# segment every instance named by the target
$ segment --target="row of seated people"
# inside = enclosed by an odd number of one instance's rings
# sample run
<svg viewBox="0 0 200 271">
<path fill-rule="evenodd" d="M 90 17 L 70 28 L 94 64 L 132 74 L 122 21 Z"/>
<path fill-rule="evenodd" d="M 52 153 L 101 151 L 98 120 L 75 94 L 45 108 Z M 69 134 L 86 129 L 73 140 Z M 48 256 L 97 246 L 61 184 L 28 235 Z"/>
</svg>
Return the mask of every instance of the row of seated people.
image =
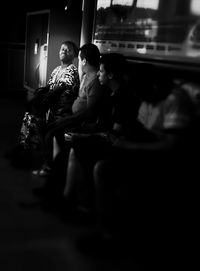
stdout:
<svg viewBox="0 0 200 271">
<path fill-rule="evenodd" d="M 143 82 L 137 85 L 138 94 L 128 86 L 126 78 L 126 60 L 121 54 L 106 54 L 101 57 L 96 47 L 90 44 L 80 48 L 79 59 L 81 68 L 84 75 L 81 80 L 78 97 L 72 104 L 72 113 L 63 117 L 57 122 L 52 122 L 41 136 L 45 155 L 45 166 L 36 173 L 46 177 L 45 186 L 34 191 L 42 207 L 46 209 L 58 212 L 64 212 L 66 216 L 75 212 L 78 203 L 87 204 L 87 207 L 94 208 L 97 219 L 102 230 L 112 234 L 121 227 L 125 229 L 133 228 L 129 218 L 133 218 L 135 230 L 139 230 L 139 238 L 141 238 L 141 232 L 147 237 L 153 228 L 161 232 L 163 224 L 170 226 L 171 221 L 170 217 L 177 221 L 176 215 L 181 216 L 185 205 L 184 201 L 180 207 L 181 194 L 188 187 L 183 181 L 183 177 L 193 176 L 189 162 L 193 162 L 193 168 L 195 164 L 193 151 L 198 152 L 198 144 L 199 100 L 200 88 L 196 83 L 179 80 L 173 81 L 166 76 L 166 81 L 161 80 L 158 74 L 148 80 L 146 74 Z M 74 109 L 82 107 L 79 112 Z"/>
<path fill-rule="evenodd" d="M 63 212 L 67 217 L 70 211 L 74 212 L 74 208 L 79 204 L 89 204 L 89 208 L 94 206 L 97 213 L 98 224 L 106 235 L 113 234 L 116 230 L 118 236 L 120 227 L 127 233 L 139 234 L 138 239 L 142 237 L 146 239 L 152 236 L 161 235 L 166 229 L 165 238 L 171 240 L 173 233 L 178 231 L 181 237 L 185 229 L 181 231 L 179 227 L 187 218 L 192 221 L 191 217 L 195 214 L 195 193 L 194 188 L 196 184 L 195 180 L 198 175 L 198 162 L 195 158 L 199 152 L 199 101 L 200 87 L 195 83 L 178 81 L 174 81 L 174 86 L 166 83 L 166 87 L 160 88 L 159 82 L 151 90 L 149 86 L 147 97 L 142 96 L 143 102 L 139 105 L 133 102 L 133 97 L 128 102 L 125 98 L 122 112 L 119 119 L 113 117 L 112 127 L 100 134 L 85 134 L 65 132 L 66 140 L 54 162 L 54 172 L 47 180 L 42 199 L 42 203 L 45 208 Z M 110 71 L 106 61 L 109 56 L 101 58 L 100 72 Z M 163 90 L 162 97 L 158 97 L 159 90 Z M 119 80 L 119 75 L 110 80 Z M 113 74 L 115 74 L 114 68 L 110 68 Z M 112 82 L 107 85 L 111 88 Z M 122 97 L 118 101 L 123 102 Z"/>
</svg>

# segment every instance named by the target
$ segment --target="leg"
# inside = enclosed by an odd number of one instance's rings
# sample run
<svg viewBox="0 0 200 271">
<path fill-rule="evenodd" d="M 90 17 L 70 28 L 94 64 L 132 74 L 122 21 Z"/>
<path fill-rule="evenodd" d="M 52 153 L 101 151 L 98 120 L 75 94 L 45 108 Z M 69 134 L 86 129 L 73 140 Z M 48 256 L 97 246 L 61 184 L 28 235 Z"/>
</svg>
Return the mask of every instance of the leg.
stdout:
<svg viewBox="0 0 200 271">
<path fill-rule="evenodd" d="M 97 225 L 99 227 L 100 233 L 107 236 L 109 235 L 114 237 L 118 239 L 122 235 L 129 233 L 132 227 L 131 220 L 135 218 L 135 204 L 132 203 L 137 199 L 131 199 L 137 197 L 137 193 L 136 188 L 134 190 L 133 179 L 131 173 L 132 166 L 130 169 L 129 164 L 124 161 L 125 159 L 123 155 L 123 162 L 120 155 L 117 160 L 116 153 L 115 156 L 107 160 L 98 161 L 95 165 L 93 174 L 94 174 L 95 195 L 96 199 Z"/>
<path fill-rule="evenodd" d="M 100 228 L 100 232 L 107 235 L 110 234 L 110 230 L 112 222 L 112 200 L 111 183 L 113 179 L 112 173 L 111 175 L 112 170 L 109 169 L 109 162 L 104 161 L 100 161 L 98 162 L 97 162 L 94 168 L 94 174 L 95 196 L 96 202 L 97 220 L 97 224 Z"/>
<path fill-rule="evenodd" d="M 46 187 L 47 191 L 45 202 L 48 204 L 48 208 L 50 207 L 57 208 L 60 212 L 64 211 L 63 215 L 67 211 L 73 211 L 76 206 L 76 189 L 77 185 L 83 178 L 83 173 L 81 165 L 75 155 L 73 148 L 65 152 L 63 149 L 56 157 L 54 161 L 54 169 L 50 177 L 47 181 Z M 58 175 L 59 173 L 59 182 L 57 182 Z"/>
<path fill-rule="evenodd" d="M 34 171 L 33 170 L 33 174 L 39 175 L 42 176 L 48 176 L 53 166 L 53 162 L 60 152 L 62 147 L 64 148 L 64 135 L 63 137 L 64 132 L 63 127 L 60 127 L 56 124 L 58 123 L 42 124 L 42 122 L 39 126 L 39 133 L 42 145 L 43 163 L 42 169 Z"/>
<path fill-rule="evenodd" d="M 47 164 L 51 167 L 53 163 L 53 159 L 54 161 L 56 157 L 60 153 L 61 149 L 65 148 L 66 144 L 67 144 L 64 138 L 64 134 L 66 130 L 70 129 L 70 124 L 69 126 L 66 124 L 57 120 L 59 121 L 55 121 L 47 125 L 44 140 L 44 159 Z"/>
<path fill-rule="evenodd" d="M 73 148 L 71 148 L 69 155 L 67 170 L 66 181 L 66 183 L 64 191 L 64 197 L 68 200 L 75 200 L 76 196 L 76 188 L 78 183 L 82 183 L 84 179 L 84 171 L 79 161 L 76 156 Z"/>
<path fill-rule="evenodd" d="M 56 138 L 57 137 L 53 137 L 53 160 L 55 160 L 55 159 L 60 152 L 61 150 Z"/>
</svg>

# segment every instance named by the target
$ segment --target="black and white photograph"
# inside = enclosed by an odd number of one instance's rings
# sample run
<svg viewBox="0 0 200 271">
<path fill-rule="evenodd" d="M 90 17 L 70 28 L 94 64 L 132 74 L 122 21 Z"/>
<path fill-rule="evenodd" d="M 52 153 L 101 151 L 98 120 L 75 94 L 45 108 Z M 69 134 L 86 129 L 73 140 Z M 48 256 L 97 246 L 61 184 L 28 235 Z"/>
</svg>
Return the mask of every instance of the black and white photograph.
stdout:
<svg viewBox="0 0 200 271">
<path fill-rule="evenodd" d="M 198 193 L 200 138 L 200 0 L 104 0 L 16 1 L 1 2 L 0 28 L 1 70 L 0 103 L 0 271 L 106 271 L 193 270 L 194 259 L 197 255 L 199 197 Z"/>
</svg>

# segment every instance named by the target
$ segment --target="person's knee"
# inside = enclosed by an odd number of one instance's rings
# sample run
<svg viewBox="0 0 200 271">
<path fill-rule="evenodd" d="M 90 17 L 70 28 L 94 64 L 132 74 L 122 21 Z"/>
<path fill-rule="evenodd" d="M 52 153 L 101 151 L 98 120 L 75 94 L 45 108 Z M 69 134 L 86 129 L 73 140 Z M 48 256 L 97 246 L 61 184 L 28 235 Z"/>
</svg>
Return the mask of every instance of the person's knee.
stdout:
<svg viewBox="0 0 200 271">
<path fill-rule="evenodd" d="M 72 171 L 76 170 L 77 172 L 81 170 L 79 169 L 82 168 L 82 167 L 79 160 L 77 159 L 75 151 L 73 148 L 70 148 L 68 158 L 68 172 L 70 172 L 70 170 L 74 170 Z"/>
<path fill-rule="evenodd" d="M 106 164 L 108 164 L 104 161 L 103 160 L 99 161 L 95 164 L 93 173 L 94 177 L 94 182 L 96 187 L 99 186 L 99 182 L 103 182 L 104 178 L 105 180 L 106 174 L 106 170 L 107 172 L 106 167 L 107 167 Z"/>
<path fill-rule="evenodd" d="M 73 148 L 71 148 L 69 152 L 69 164 L 71 162 L 72 163 L 76 161 L 76 157 L 75 152 Z"/>
</svg>

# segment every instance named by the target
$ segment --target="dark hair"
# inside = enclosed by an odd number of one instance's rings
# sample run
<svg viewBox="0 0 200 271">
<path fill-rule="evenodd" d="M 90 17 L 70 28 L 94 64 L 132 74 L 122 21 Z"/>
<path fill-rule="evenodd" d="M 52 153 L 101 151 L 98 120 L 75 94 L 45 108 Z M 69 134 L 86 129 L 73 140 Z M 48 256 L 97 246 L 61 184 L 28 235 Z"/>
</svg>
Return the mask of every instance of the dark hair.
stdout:
<svg viewBox="0 0 200 271">
<path fill-rule="evenodd" d="M 91 66 L 98 67 L 99 67 L 99 64 L 100 54 L 99 50 L 97 46 L 91 43 L 89 43 L 84 45 L 79 49 L 80 51 L 80 57 L 81 59 L 85 58 Z"/>
<path fill-rule="evenodd" d="M 102 55 L 100 59 L 100 64 L 103 64 L 106 72 L 109 73 L 113 73 L 114 78 L 118 80 L 119 80 L 123 79 L 126 72 L 127 66 L 126 58 L 121 54 L 119 53 L 108 53 L 103 55 Z"/>
<path fill-rule="evenodd" d="M 71 41 L 65 41 L 61 43 L 67 46 L 70 46 L 72 49 L 74 53 L 74 57 L 77 57 L 78 55 L 79 50 L 75 43 Z"/>
</svg>

